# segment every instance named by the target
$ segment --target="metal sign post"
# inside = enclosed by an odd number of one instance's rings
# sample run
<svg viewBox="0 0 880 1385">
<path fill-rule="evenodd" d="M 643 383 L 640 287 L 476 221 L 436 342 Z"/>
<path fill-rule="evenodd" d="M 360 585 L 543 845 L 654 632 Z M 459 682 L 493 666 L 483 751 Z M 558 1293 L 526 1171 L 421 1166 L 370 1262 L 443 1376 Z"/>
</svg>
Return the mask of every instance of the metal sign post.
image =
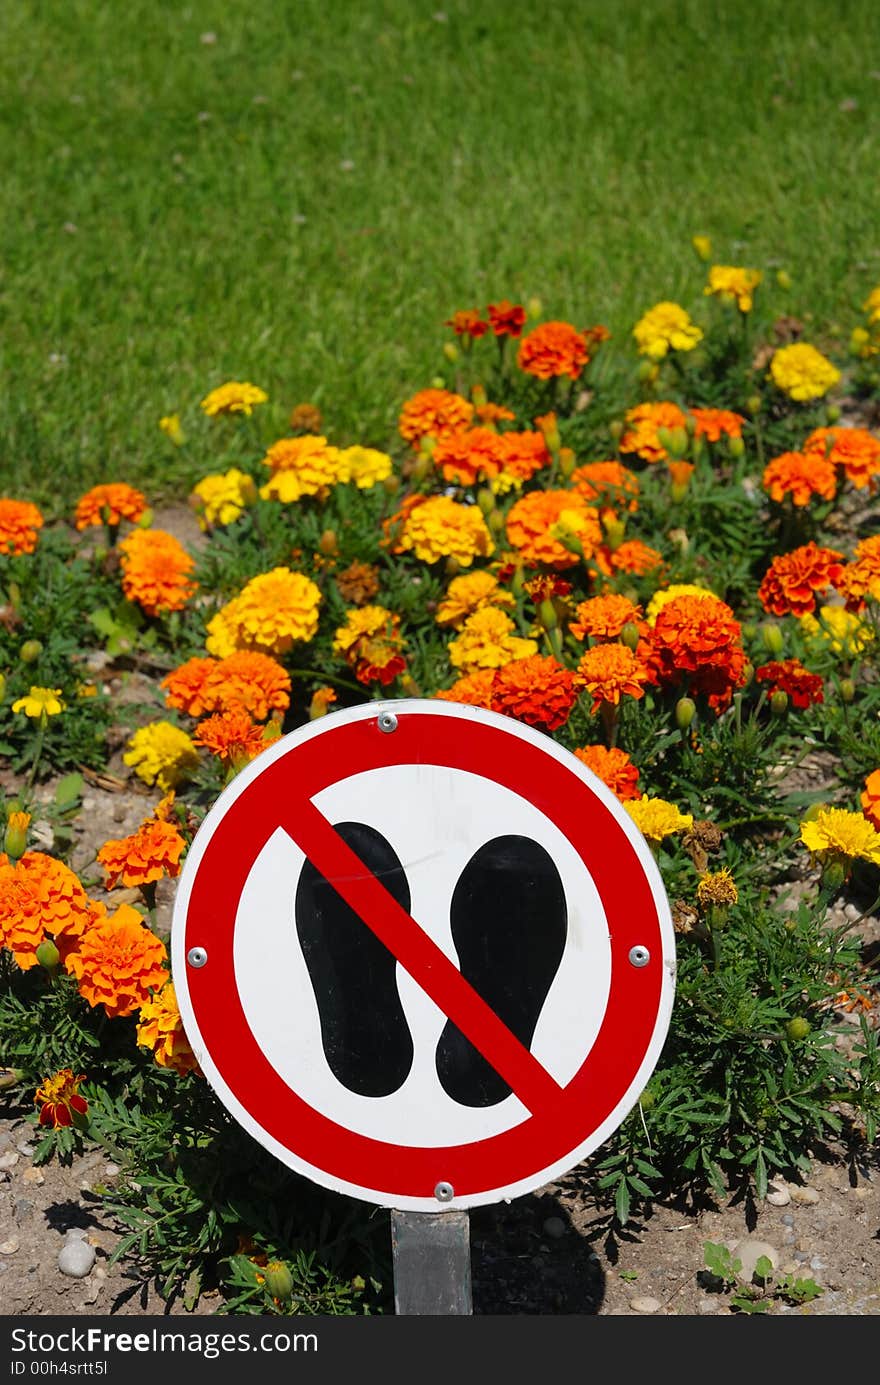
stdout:
<svg viewBox="0 0 880 1385">
<path fill-rule="evenodd" d="M 394 1276 L 394 1306 L 396 1315 L 470 1315 L 472 1311 L 471 1264 L 470 1257 L 469 1214 L 466 1210 L 435 1214 L 391 1210 L 391 1232 Z"/>
</svg>

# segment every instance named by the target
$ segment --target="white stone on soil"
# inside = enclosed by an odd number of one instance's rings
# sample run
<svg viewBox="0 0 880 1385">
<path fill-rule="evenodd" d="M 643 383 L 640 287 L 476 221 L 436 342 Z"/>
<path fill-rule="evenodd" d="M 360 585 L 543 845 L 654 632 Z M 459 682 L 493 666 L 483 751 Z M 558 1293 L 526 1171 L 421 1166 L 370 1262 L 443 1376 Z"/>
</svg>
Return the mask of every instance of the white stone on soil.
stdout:
<svg viewBox="0 0 880 1385">
<path fill-rule="evenodd" d="M 70 1277 L 79 1279 L 84 1278 L 89 1274 L 94 1264 L 96 1256 L 96 1249 L 83 1240 L 66 1239 L 58 1255 L 58 1269 L 64 1274 Z"/>
</svg>

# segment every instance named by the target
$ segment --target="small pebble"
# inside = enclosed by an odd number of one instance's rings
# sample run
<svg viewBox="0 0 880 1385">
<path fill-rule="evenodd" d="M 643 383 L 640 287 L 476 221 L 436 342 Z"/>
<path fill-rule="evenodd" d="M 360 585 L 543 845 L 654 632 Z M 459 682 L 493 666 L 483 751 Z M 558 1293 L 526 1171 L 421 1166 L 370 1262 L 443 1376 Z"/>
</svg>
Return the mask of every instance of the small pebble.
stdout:
<svg viewBox="0 0 880 1385">
<path fill-rule="evenodd" d="M 789 1205 L 792 1199 L 788 1187 L 778 1186 L 767 1194 L 766 1198 L 766 1202 L 772 1206 L 781 1207 Z"/>
<path fill-rule="evenodd" d="M 742 1283 L 750 1283 L 754 1275 L 757 1263 L 760 1258 L 765 1257 L 769 1260 L 774 1270 L 779 1266 L 780 1254 L 770 1243 L 748 1237 L 733 1247 L 732 1256 L 741 1261 L 741 1267 L 737 1277 Z"/>
<path fill-rule="evenodd" d="M 24 1140 L 16 1143 L 16 1149 L 18 1150 L 19 1154 L 25 1157 L 29 1157 L 33 1154 L 35 1146 L 27 1140 Z"/>
<path fill-rule="evenodd" d="M 34 1186 L 41 1186 L 45 1183 L 45 1178 L 42 1172 L 38 1168 L 30 1167 L 24 1171 L 22 1178 L 22 1182 Z"/>
<path fill-rule="evenodd" d="M 796 1259 L 801 1265 L 810 1259 L 810 1252 L 805 1250 L 796 1249 L 794 1253 Z"/>
<path fill-rule="evenodd" d="M 15 1222 L 20 1223 L 28 1219 L 34 1210 L 34 1204 L 30 1201 L 24 1198 L 16 1199 L 14 1210 Z"/>
<path fill-rule="evenodd" d="M 20 1245 L 20 1241 L 17 1236 L 13 1236 L 0 1243 L 0 1254 L 5 1255 L 14 1255 L 19 1249 Z"/>
<path fill-rule="evenodd" d="M 551 1216 L 544 1221 L 542 1229 L 545 1235 L 553 1239 L 558 1239 L 564 1236 L 567 1228 L 564 1220 L 561 1217 Z"/>
<path fill-rule="evenodd" d="M 698 1310 L 701 1314 L 713 1314 L 717 1312 L 717 1305 L 712 1299 L 704 1298 L 699 1301 Z"/>
<path fill-rule="evenodd" d="M 820 1195 L 814 1188 L 795 1185 L 791 1189 L 791 1197 L 794 1202 L 804 1205 L 814 1205 L 820 1201 Z"/>
<path fill-rule="evenodd" d="M 0 1156 L 0 1171 L 9 1170 L 15 1167 L 19 1160 L 20 1156 L 15 1150 L 5 1150 Z"/>
<path fill-rule="evenodd" d="M 96 1249 L 83 1240 L 66 1240 L 58 1255 L 58 1269 L 64 1274 L 73 1278 L 85 1278 L 91 1270 L 94 1264 L 96 1256 Z"/>
<path fill-rule="evenodd" d="M 109 1177 L 114 1177 L 120 1173 L 120 1166 L 113 1162 L 108 1162 L 104 1167 L 105 1174 Z"/>
<path fill-rule="evenodd" d="M 795 1223 L 795 1219 L 793 1215 L 788 1212 L 781 1217 L 782 1224 L 788 1227 L 793 1227 Z"/>
<path fill-rule="evenodd" d="M 661 1306 L 660 1301 L 653 1297 L 647 1296 L 635 1298 L 631 1300 L 629 1306 L 635 1312 L 639 1313 L 650 1314 L 658 1312 Z"/>
</svg>

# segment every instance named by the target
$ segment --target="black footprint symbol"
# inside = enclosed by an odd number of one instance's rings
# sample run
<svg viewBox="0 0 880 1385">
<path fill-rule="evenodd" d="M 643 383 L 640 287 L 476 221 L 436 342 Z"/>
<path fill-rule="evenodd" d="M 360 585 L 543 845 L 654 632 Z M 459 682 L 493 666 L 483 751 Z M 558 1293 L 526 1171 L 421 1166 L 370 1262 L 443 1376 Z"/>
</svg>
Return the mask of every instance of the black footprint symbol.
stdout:
<svg viewBox="0 0 880 1385">
<path fill-rule="evenodd" d="M 413 1062 L 413 1044 L 397 988 L 395 957 L 307 859 L 300 874 L 295 901 L 296 927 L 319 1010 L 323 1048 L 329 1066 L 340 1083 L 358 1095 L 376 1097 L 391 1095 L 404 1083 Z M 336 823 L 335 831 L 405 910 L 410 909 L 410 891 L 403 867 L 388 841 L 377 831 L 359 822 Z"/>
<path fill-rule="evenodd" d="M 525 1047 L 529 1047 L 546 997 L 563 955 L 567 933 L 567 910 L 564 888 L 555 864 L 545 849 L 528 837 L 509 835 L 490 840 L 473 855 L 454 889 L 450 908 L 451 932 L 458 954 L 461 973 Z M 511 1093 L 508 1084 L 450 1020 L 440 1038 L 436 1055 L 436 1069 L 445 1092 L 458 1103 L 472 1107 L 485 1107 L 495 1104 Z"/>
</svg>

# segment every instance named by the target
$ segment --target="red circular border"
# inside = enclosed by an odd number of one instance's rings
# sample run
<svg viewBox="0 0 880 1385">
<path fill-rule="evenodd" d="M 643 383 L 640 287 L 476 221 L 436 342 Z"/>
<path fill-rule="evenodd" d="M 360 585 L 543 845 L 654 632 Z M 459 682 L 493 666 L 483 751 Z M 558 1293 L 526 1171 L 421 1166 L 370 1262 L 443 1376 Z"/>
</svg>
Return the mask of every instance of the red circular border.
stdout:
<svg viewBox="0 0 880 1385">
<path fill-rule="evenodd" d="M 648 1051 L 657 1024 L 663 979 L 663 942 L 657 905 L 643 865 L 620 823 L 584 779 L 533 743 L 496 726 L 442 714 L 400 712 L 395 734 L 381 733 L 374 717 L 334 725 L 298 744 L 266 766 L 229 807 L 215 827 L 196 868 L 185 916 L 183 949 L 207 947 L 211 965 L 186 971 L 190 1002 L 205 1047 L 224 1083 L 258 1127 L 295 1157 L 339 1182 L 398 1197 L 432 1199 L 438 1178 L 451 1183 L 458 1198 L 475 1197 L 522 1182 L 579 1150 L 625 1097 Z M 305 1102 L 282 1079 L 259 1048 L 242 1008 L 233 967 L 233 942 L 238 903 L 252 865 L 297 794 L 310 799 L 325 787 L 372 768 L 426 763 L 469 771 L 518 792 L 555 824 L 575 849 L 593 878 L 607 915 L 611 949 L 611 987 L 600 1030 L 585 1060 L 552 1107 L 532 1114 L 506 1132 L 465 1144 L 424 1147 L 401 1146 L 351 1132 Z M 634 969 L 627 956 L 635 944 L 648 946 L 648 965 Z"/>
</svg>

